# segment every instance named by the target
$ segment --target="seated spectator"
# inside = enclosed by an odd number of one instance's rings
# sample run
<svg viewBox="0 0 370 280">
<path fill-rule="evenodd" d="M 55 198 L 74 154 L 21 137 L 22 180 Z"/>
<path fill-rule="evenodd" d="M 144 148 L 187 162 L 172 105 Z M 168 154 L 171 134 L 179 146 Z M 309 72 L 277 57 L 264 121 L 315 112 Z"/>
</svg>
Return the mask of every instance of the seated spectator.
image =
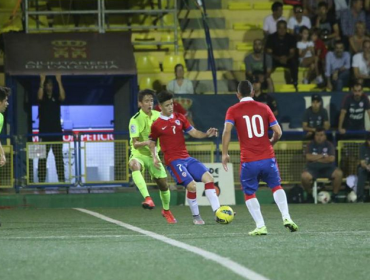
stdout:
<svg viewBox="0 0 370 280">
<path fill-rule="evenodd" d="M 340 41 L 336 41 L 335 45 L 334 50 L 327 53 L 326 60 L 326 65 L 325 76 L 327 80 L 327 89 L 330 91 L 342 91 L 342 89 L 348 85 L 350 73 L 350 54 L 344 50 L 344 44 Z"/>
<path fill-rule="evenodd" d="M 351 134 L 351 132 L 356 132 L 360 132 L 365 130 L 365 112 L 367 112 L 370 118 L 370 103 L 367 95 L 363 93 L 363 86 L 359 83 L 355 83 L 352 89 L 352 93 L 349 94 L 344 98 L 339 119 L 338 130 L 341 135 L 346 136 L 340 138 L 349 139 L 354 139 L 358 138 L 363 139 L 361 134 L 355 133 Z"/>
<path fill-rule="evenodd" d="M 307 16 L 312 19 L 313 18 L 316 16 L 317 16 L 318 12 L 319 4 L 321 3 L 325 3 L 327 6 L 328 11 L 332 11 L 334 5 L 333 4 L 333 0 L 303 0 L 303 6 Z"/>
<path fill-rule="evenodd" d="M 369 38 L 365 33 L 365 26 L 364 22 L 357 22 L 356 25 L 355 34 L 349 38 L 350 48 L 350 50 L 352 54 L 355 54 L 359 53 L 363 51 L 363 42 L 366 40 L 370 40 L 370 36 Z"/>
<path fill-rule="evenodd" d="M 357 22 L 364 22 L 366 21 L 366 17 L 365 12 L 363 9 L 363 0 L 351 0 L 351 9 L 343 10 L 340 17 L 341 30 L 343 35 L 348 38 L 354 35 L 355 33 L 355 27 Z"/>
<path fill-rule="evenodd" d="M 314 94 L 311 98 L 311 106 L 305 110 L 305 112 L 303 116 L 303 120 L 302 124 L 303 130 L 307 132 L 306 136 L 304 137 L 307 139 L 313 139 L 313 136 L 317 128 L 324 128 L 324 130 L 328 130 L 330 127 L 329 119 L 327 110 L 322 106 L 322 99 L 320 95 L 318 94 Z"/>
<path fill-rule="evenodd" d="M 177 64 L 174 69 L 175 73 L 175 79 L 170 81 L 167 85 L 167 90 L 172 92 L 176 94 L 194 94 L 194 90 L 192 82 L 184 77 L 184 68 L 182 64 Z"/>
<path fill-rule="evenodd" d="M 299 35 L 301 26 L 305 26 L 309 29 L 311 29 L 311 23 L 310 19 L 306 16 L 303 15 L 303 9 L 302 5 L 295 5 L 293 9 L 294 13 L 294 16 L 290 17 L 288 21 L 287 28 L 288 26 L 288 32 L 295 35 Z"/>
<path fill-rule="evenodd" d="M 324 72 L 325 66 L 325 61 L 327 53 L 327 49 L 324 43 L 320 38 L 320 29 L 316 28 L 315 27 L 312 31 L 311 39 L 314 43 L 315 53 L 316 57 L 318 57 L 318 67 L 319 75 L 322 76 Z"/>
<path fill-rule="evenodd" d="M 276 32 L 277 30 L 277 21 L 278 23 L 281 19 L 282 20 L 286 21 L 286 18 L 282 16 L 283 10 L 283 4 L 279 2 L 274 2 L 272 5 L 271 10 L 272 8 L 272 14 L 268 16 L 264 19 L 263 28 L 264 33 L 265 37 Z"/>
<path fill-rule="evenodd" d="M 357 54 L 353 56 L 352 64 L 354 76 L 364 87 L 370 87 L 370 40 L 365 40 L 363 43 L 363 52 Z"/>
<path fill-rule="evenodd" d="M 306 26 L 302 26 L 300 32 L 300 40 L 297 44 L 299 59 L 299 65 L 304 68 L 308 68 L 308 71 L 306 71 L 306 75 L 301 83 L 305 84 L 309 84 L 314 76 L 315 77 L 317 84 L 321 84 L 323 81 L 323 77 L 319 75 L 318 64 L 318 59 L 315 54 L 314 45 L 313 41 L 310 40 L 309 30 Z"/>
<path fill-rule="evenodd" d="M 302 187 L 306 190 L 307 194 L 307 202 L 313 202 L 312 189 L 313 181 L 319 178 L 327 178 L 332 180 L 333 191 L 332 200 L 333 202 L 337 202 L 337 196 L 339 192 L 341 186 L 343 174 L 341 170 L 335 166 L 335 148 L 331 142 L 327 141 L 325 131 L 323 128 L 317 128 L 314 135 L 314 139 L 308 145 L 306 151 L 306 157 L 307 163 L 306 168 L 303 172 L 301 176 Z"/>
<path fill-rule="evenodd" d="M 253 45 L 254 52 L 245 57 L 244 61 L 246 68 L 246 79 L 251 80 L 254 76 L 258 76 L 262 85 L 264 89 L 268 88 L 268 92 L 274 92 L 274 86 L 271 78 L 272 64 L 272 57 L 264 52 L 262 44 L 262 40 L 258 39 L 255 39 Z"/>
<path fill-rule="evenodd" d="M 360 164 L 358 168 L 358 173 L 357 192 L 357 202 L 364 202 L 364 191 L 366 180 L 370 180 L 370 133 L 366 133 L 365 143 L 360 147 L 359 152 Z"/>
<path fill-rule="evenodd" d="M 263 103 L 269 106 L 269 107 L 275 116 L 276 118 L 278 114 L 277 104 L 275 100 L 272 96 L 267 93 L 262 92 L 261 87 L 261 83 L 258 77 L 256 77 L 252 79 L 254 93 L 254 97 L 253 98 L 255 101 Z"/>
<path fill-rule="evenodd" d="M 323 40 L 327 47 L 331 47 L 336 40 L 340 40 L 340 36 L 339 27 L 337 22 L 334 16 L 328 14 L 328 4 L 324 2 L 320 2 L 318 5 L 318 9 L 317 16 L 314 17 L 311 22 L 313 27 L 319 28 L 320 30 L 321 39 Z"/>
<path fill-rule="evenodd" d="M 284 67 L 289 69 L 291 77 L 287 78 L 286 83 L 289 84 L 293 84 L 297 87 L 298 73 L 298 66 L 296 54 L 296 41 L 295 37 L 287 32 L 287 23 L 281 19 L 277 24 L 277 31 L 273 34 L 268 36 L 266 44 L 266 53 L 271 54 L 273 59 L 273 67 Z"/>
</svg>

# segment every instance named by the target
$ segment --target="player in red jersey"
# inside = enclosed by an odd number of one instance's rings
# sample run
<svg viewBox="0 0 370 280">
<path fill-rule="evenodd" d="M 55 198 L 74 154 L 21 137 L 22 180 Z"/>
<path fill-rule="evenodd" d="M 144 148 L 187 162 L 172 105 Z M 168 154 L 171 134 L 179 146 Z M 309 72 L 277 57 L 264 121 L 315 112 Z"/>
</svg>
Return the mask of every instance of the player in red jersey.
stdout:
<svg viewBox="0 0 370 280">
<path fill-rule="evenodd" d="M 189 122 L 184 115 L 173 112 L 173 94 L 166 91 L 162 91 L 157 94 L 157 98 L 161 109 L 161 116 L 152 124 L 150 138 L 152 141 L 150 147 L 152 152 L 154 164 L 159 168 L 161 163 L 157 156 L 155 142 L 160 139 L 161 149 L 164 155 L 165 163 L 169 172 L 178 184 L 184 185 L 187 189 L 187 200 L 193 216 L 193 223 L 197 225 L 205 224 L 200 215 L 198 204 L 196 197 L 196 182 L 201 182 L 205 183 L 205 194 L 211 205 L 213 211 L 215 212 L 220 206 L 217 194 L 215 189 L 213 176 L 209 173 L 207 168 L 200 162 L 194 158 L 190 157 L 186 148 L 184 136 L 184 131 L 190 134 L 192 137 L 201 139 L 202 138 L 217 136 L 218 132 L 216 128 L 211 128 L 205 133 L 194 128 Z"/>
<path fill-rule="evenodd" d="M 267 229 L 260 209 L 260 205 L 255 194 L 258 188 L 259 180 L 265 181 L 272 191 L 274 199 L 282 215 L 284 226 L 288 228 L 292 232 L 297 231 L 298 227 L 290 218 L 286 195 L 280 184 L 280 176 L 274 152 L 273 145 L 280 139 L 282 132 L 280 127 L 275 117 L 270 108 L 266 105 L 253 100 L 254 93 L 252 84 L 248 81 L 241 81 L 238 86 L 237 96 L 240 102 L 230 107 L 226 114 L 225 126 L 222 137 L 222 165 L 227 172 L 227 164 L 229 161 L 228 148 L 231 136 L 231 131 L 234 125 L 237 130 L 241 153 L 241 162 L 240 177 L 242 188 L 245 194 L 245 202 L 248 209 L 256 224 L 256 229 L 250 232 L 249 235 L 267 235 Z M 269 126 L 273 132 L 272 138 L 269 139 L 268 132 Z"/>
</svg>

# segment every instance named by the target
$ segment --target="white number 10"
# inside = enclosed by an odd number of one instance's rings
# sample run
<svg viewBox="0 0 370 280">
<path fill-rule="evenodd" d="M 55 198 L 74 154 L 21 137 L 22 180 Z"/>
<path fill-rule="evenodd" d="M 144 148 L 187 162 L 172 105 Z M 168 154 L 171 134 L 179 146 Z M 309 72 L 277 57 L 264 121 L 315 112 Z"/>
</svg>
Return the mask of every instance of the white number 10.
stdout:
<svg viewBox="0 0 370 280">
<path fill-rule="evenodd" d="M 264 134 L 264 126 L 262 117 L 259 115 L 253 115 L 251 119 L 250 118 L 249 116 L 245 115 L 242 117 L 245 119 L 249 138 L 253 138 L 253 136 L 260 137 L 262 137 Z M 259 125 L 261 130 L 259 133 L 257 127 L 256 123 L 258 119 L 259 123 Z"/>
</svg>

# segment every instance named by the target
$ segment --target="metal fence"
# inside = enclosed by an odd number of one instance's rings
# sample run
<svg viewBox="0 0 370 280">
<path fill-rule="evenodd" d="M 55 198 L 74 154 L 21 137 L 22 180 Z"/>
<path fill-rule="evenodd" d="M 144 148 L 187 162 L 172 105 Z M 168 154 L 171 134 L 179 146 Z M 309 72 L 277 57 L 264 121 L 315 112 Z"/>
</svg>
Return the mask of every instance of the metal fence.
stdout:
<svg viewBox="0 0 370 280">
<path fill-rule="evenodd" d="M 14 178 L 13 169 L 14 171 L 13 165 L 14 167 L 13 160 L 13 146 L 9 145 L 3 145 L 4 153 L 5 153 L 6 163 L 3 167 L 0 168 L 0 188 L 12 188 L 14 185 Z"/>
</svg>

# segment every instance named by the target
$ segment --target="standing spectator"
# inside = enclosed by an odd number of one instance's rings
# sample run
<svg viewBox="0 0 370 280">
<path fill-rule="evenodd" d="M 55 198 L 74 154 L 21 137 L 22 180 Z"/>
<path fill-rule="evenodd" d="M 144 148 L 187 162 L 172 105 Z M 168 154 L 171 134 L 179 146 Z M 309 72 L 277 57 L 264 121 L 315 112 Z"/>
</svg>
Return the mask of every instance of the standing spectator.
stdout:
<svg viewBox="0 0 370 280">
<path fill-rule="evenodd" d="M 335 148 L 331 142 L 327 141 L 325 131 L 323 128 L 317 128 L 314 135 L 314 139 L 308 145 L 306 151 L 306 158 L 307 162 L 306 169 L 301 175 L 302 185 L 307 193 L 307 202 L 313 202 L 312 189 L 313 181 L 319 178 L 327 178 L 332 180 L 333 190 L 332 201 L 337 203 L 337 195 L 339 192 L 341 185 L 343 174 L 341 170 L 335 166 Z"/>
<path fill-rule="evenodd" d="M 286 18 L 282 16 L 283 10 L 283 4 L 279 2 L 274 2 L 272 5 L 272 14 L 268 16 L 264 19 L 263 29 L 265 37 L 276 32 L 277 30 L 277 23 L 282 20 L 286 22 Z"/>
<path fill-rule="evenodd" d="M 308 68 L 308 71 L 306 71 L 306 76 L 301 83 L 305 84 L 309 84 L 314 76 L 315 77 L 317 84 L 322 84 L 323 80 L 322 76 L 319 76 L 318 63 L 318 59 L 315 54 L 314 45 L 313 41 L 310 40 L 309 30 L 306 26 L 302 26 L 300 32 L 300 40 L 297 44 L 298 51 L 299 57 L 299 63 L 301 67 Z"/>
<path fill-rule="evenodd" d="M 362 85 L 366 87 L 370 87 L 370 40 L 365 40 L 363 43 L 363 52 L 357 54 L 353 56 L 352 66 L 353 68 L 353 72 L 355 77 Z"/>
<path fill-rule="evenodd" d="M 334 51 L 327 52 L 326 61 L 326 66 L 325 74 L 327 81 L 327 89 L 330 91 L 342 91 L 342 88 L 348 85 L 350 73 L 350 54 L 344 50 L 344 45 L 340 40 L 335 43 Z"/>
<path fill-rule="evenodd" d="M 355 83 L 352 89 L 352 93 L 345 96 L 342 106 L 340 115 L 339 120 L 338 130 L 341 135 L 348 134 L 352 131 L 356 131 L 360 132 L 365 129 L 365 112 L 367 112 L 370 118 L 370 103 L 367 95 L 363 93 L 363 86 L 359 83 Z M 359 134 L 350 136 L 345 138 L 352 138 L 354 139 L 359 137 Z"/>
<path fill-rule="evenodd" d="M 369 38 L 365 33 L 365 26 L 364 22 L 357 22 L 356 25 L 355 34 L 349 38 L 350 48 L 350 50 L 352 54 L 356 54 L 362 52 L 363 50 L 363 44 L 365 40 L 370 40 L 370 36 Z"/>
<path fill-rule="evenodd" d="M 253 45 L 254 52 L 246 56 L 244 60 L 246 68 L 246 78 L 251 80 L 253 76 L 258 76 L 260 82 L 263 86 L 263 88 L 267 88 L 269 92 L 274 92 L 274 87 L 273 82 L 271 78 L 272 66 L 272 59 L 270 55 L 264 52 L 261 39 L 255 39 Z"/>
<path fill-rule="evenodd" d="M 278 114 L 277 104 L 275 99 L 269 94 L 262 92 L 261 87 L 261 83 L 257 76 L 252 80 L 253 84 L 254 95 L 253 99 L 258 102 L 260 102 L 266 104 L 270 108 L 273 113 L 276 118 Z"/>
<path fill-rule="evenodd" d="M 287 28 L 288 26 L 288 32 L 292 34 L 299 35 L 301 26 L 305 26 L 309 29 L 311 29 L 311 23 L 310 19 L 306 16 L 303 15 L 303 9 L 302 5 L 295 5 L 293 9 L 294 13 L 294 16 L 290 17 L 288 21 Z"/>
<path fill-rule="evenodd" d="M 273 34 L 268 36 L 266 46 L 266 52 L 272 55 L 274 68 L 278 67 L 282 67 L 289 68 L 291 77 L 286 80 L 287 84 L 293 84 L 297 87 L 298 73 L 298 65 L 296 55 L 296 41 L 295 37 L 287 32 L 287 24 L 285 20 L 280 20 L 277 24 L 277 31 Z"/>
<path fill-rule="evenodd" d="M 194 90 L 192 82 L 184 77 L 184 68 L 182 64 L 177 64 L 174 69 L 175 73 L 175 79 L 170 81 L 167 85 L 167 90 L 172 92 L 176 94 L 194 94 Z"/>
<path fill-rule="evenodd" d="M 320 2 L 318 5 L 318 11 L 317 16 L 314 17 L 311 22 L 312 22 L 312 26 L 320 29 L 320 31 L 321 39 L 325 42 L 326 46 L 332 46 L 334 41 L 340 39 L 339 25 L 338 24 L 334 16 L 330 15 L 328 12 L 328 4 L 325 2 Z"/>
<path fill-rule="evenodd" d="M 320 95 L 318 94 L 314 94 L 311 98 L 311 106 L 305 110 L 305 112 L 303 116 L 303 120 L 302 124 L 303 130 L 307 132 L 305 139 L 312 139 L 314 134 L 318 128 L 324 128 L 324 130 L 328 130 L 330 127 L 329 119 L 327 110 L 322 106 L 322 99 Z"/>
<path fill-rule="evenodd" d="M 359 152 L 360 164 L 358 168 L 358 173 L 357 192 L 357 202 L 363 202 L 365 197 L 364 196 L 364 189 L 366 180 L 370 180 L 370 133 L 366 133 L 365 143 L 360 147 Z"/>
<path fill-rule="evenodd" d="M 65 93 L 62 82 L 61 75 L 55 75 L 58 85 L 59 93 L 58 95 L 54 94 L 53 87 L 53 81 L 50 79 L 46 79 L 45 75 L 40 75 L 40 86 L 38 91 L 39 111 L 39 134 L 48 133 L 62 134 L 61 117 L 61 104 L 65 99 Z M 64 166 L 62 148 L 63 150 L 63 138 L 61 135 L 55 136 L 39 136 L 39 142 L 45 141 L 47 142 L 51 141 L 55 142 L 56 141 L 61 142 L 57 144 L 46 144 L 46 158 L 39 158 L 38 169 L 38 174 L 39 182 L 45 182 L 46 176 L 46 163 L 48 154 L 51 148 L 52 149 L 55 159 L 56 168 L 59 182 L 64 183 L 65 181 Z"/>
<path fill-rule="evenodd" d="M 342 33 L 345 37 L 349 38 L 355 34 L 355 27 L 357 22 L 365 22 L 366 20 L 365 12 L 363 9 L 363 0 L 351 0 L 351 9 L 343 10 L 341 14 L 340 19 Z"/>
<path fill-rule="evenodd" d="M 320 38 L 320 31 L 318 28 L 314 28 L 312 32 L 311 39 L 314 43 L 315 50 L 315 54 L 318 58 L 318 67 L 319 75 L 322 76 L 324 72 L 325 66 L 325 61 L 327 53 L 327 49 L 324 43 Z"/>
</svg>

